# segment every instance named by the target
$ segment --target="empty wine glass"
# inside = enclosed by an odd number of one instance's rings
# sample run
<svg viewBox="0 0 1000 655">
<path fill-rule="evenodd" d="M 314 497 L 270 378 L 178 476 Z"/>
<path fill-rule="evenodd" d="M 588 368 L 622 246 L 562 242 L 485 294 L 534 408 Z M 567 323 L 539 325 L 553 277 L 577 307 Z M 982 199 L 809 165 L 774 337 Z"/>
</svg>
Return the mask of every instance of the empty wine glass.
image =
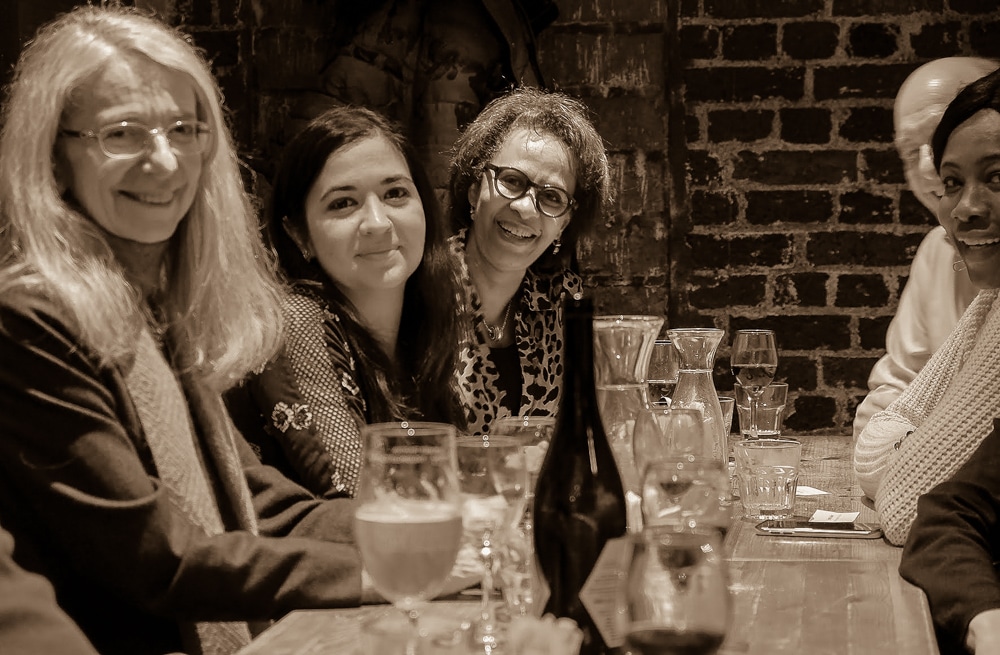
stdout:
<svg viewBox="0 0 1000 655">
<path fill-rule="evenodd" d="M 678 354 L 670 340 L 655 340 L 647 369 L 647 381 L 651 403 L 669 405 L 672 394 L 678 380 Z"/>
<path fill-rule="evenodd" d="M 442 591 L 455 562 L 462 541 L 462 503 L 456 468 L 456 435 L 454 426 L 443 424 L 410 422 L 371 424 L 362 428 L 362 461 L 355 515 L 356 540 L 364 567 L 377 591 L 407 615 L 411 629 L 406 639 L 406 655 L 417 653 L 419 606 Z"/>
<path fill-rule="evenodd" d="M 667 525 L 688 528 L 706 528 L 718 530 L 724 539 L 732 523 L 732 499 L 728 472 L 715 457 L 684 454 L 675 454 L 652 463 L 646 470 L 643 479 L 643 522 L 644 526 Z"/>
<path fill-rule="evenodd" d="M 726 636 L 730 620 L 731 609 L 726 562 L 721 547 L 721 535 L 716 530 L 681 528 L 673 526 L 648 526 L 634 539 L 625 592 L 624 632 L 627 646 L 632 655 L 659 655 L 665 653 L 693 653 L 711 655 L 717 652 Z"/>
<path fill-rule="evenodd" d="M 533 537 L 533 512 L 534 490 L 539 472 L 553 435 L 555 417 L 535 416 L 517 416 L 497 419 L 491 426 L 490 434 L 494 436 L 511 436 L 520 442 L 524 450 L 528 481 L 524 510 L 514 531 L 509 535 L 500 569 L 501 585 L 508 610 L 513 615 L 531 615 L 535 613 L 536 602 L 540 600 L 541 584 L 535 561 Z"/>
<path fill-rule="evenodd" d="M 765 387 L 772 382 L 776 372 L 778 358 L 774 332 L 770 330 L 749 329 L 736 331 L 731 354 L 731 367 L 734 374 L 748 396 L 750 405 L 750 440 L 759 438 L 757 416 L 760 397 Z"/>
<path fill-rule="evenodd" d="M 464 501 L 463 526 L 465 538 L 475 549 L 480 556 L 483 569 L 481 585 L 481 612 L 473 633 L 475 641 L 487 654 L 499 652 L 503 639 L 496 621 L 492 597 L 502 538 L 514 527 L 524 511 L 528 480 L 522 443 L 515 437 L 484 435 L 458 438 L 457 443 L 459 482 Z"/>
</svg>

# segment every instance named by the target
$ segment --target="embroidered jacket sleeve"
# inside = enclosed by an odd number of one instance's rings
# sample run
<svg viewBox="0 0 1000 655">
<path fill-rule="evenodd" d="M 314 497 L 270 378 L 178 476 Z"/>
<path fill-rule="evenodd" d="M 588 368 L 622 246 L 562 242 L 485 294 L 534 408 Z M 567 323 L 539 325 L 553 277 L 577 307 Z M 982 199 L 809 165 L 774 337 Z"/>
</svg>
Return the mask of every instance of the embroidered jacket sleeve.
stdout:
<svg viewBox="0 0 1000 655">
<path fill-rule="evenodd" d="M 1000 608 L 1000 584 L 996 564 L 1000 556 L 1000 421 L 994 421 L 994 428 L 964 466 L 949 480 L 940 484 L 920 498 L 917 515 L 904 549 L 900 569 L 900 575 L 923 589 L 927 597 L 943 653 L 963 653 L 967 629 L 972 618 L 983 611 Z"/>
<path fill-rule="evenodd" d="M 310 291 L 291 295 L 286 303 L 286 342 L 280 354 L 259 375 L 253 376 L 245 385 L 261 415 L 266 433 L 279 444 L 294 479 L 318 495 L 327 497 L 346 494 L 353 496 L 356 489 L 361 456 L 360 429 L 366 422 L 365 405 L 357 379 L 355 361 L 338 317 L 327 309 L 319 297 Z"/>
<path fill-rule="evenodd" d="M 244 443 L 241 452 L 263 535 L 290 535 L 279 539 L 233 530 L 209 537 L 173 506 L 159 478 L 123 376 L 116 369 L 103 367 L 89 354 L 55 308 L 42 299 L 6 299 L 0 302 L 0 521 L 15 536 L 18 563 L 51 579 L 62 605 L 100 648 L 94 633 L 118 639 L 123 626 L 132 626 L 150 641 L 165 620 L 260 620 L 279 617 L 294 609 L 358 604 L 361 590 L 360 561 L 347 528 L 352 500 L 320 501 L 257 461 Z"/>
</svg>

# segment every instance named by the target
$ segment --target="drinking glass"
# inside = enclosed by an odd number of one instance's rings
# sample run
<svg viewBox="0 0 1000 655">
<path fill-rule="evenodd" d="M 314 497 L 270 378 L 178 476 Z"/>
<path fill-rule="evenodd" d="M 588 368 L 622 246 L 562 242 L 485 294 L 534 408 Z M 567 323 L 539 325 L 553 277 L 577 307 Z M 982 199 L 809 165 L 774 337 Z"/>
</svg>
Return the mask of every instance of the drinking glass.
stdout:
<svg viewBox="0 0 1000 655">
<path fill-rule="evenodd" d="M 772 382 L 776 371 L 778 360 L 774 331 L 753 329 L 736 331 L 731 354 L 731 368 L 738 381 L 750 398 L 750 439 L 757 439 L 759 435 L 757 418 L 759 399 L 765 387 Z"/>
<path fill-rule="evenodd" d="M 410 629 L 404 640 L 406 655 L 417 653 L 419 607 L 442 590 L 455 562 L 462 539 L 462 503 L 457 474 L 455 427 L 444 423 L 403 422 L 366 425 L 362 429 L 362 459 L 355 517 L 356 540 L 364 567 L 377 591 L 408 617 Z"/>
<path fill-rule="evenodd" d="M 507 606 L 512 615 L 529 615 L 534 613 L 536 603 L 544 603 L 541 593 L 543 584 L 539 577 L 535 561 L 533 538 L 533 513 L 534 491 L 539 471 L 552 438 L 555 422 L 554 417 L 530 416 L 504 417 L 495 421 L 491 427 L 492 436 L 510 436 L 518 440 L 523 447 L 528 479 L 525 508 L 515 529 L 508 541 L 500 571 L 501 585 Z"/>
<path fill-rule="evenodd" d="M 731 606 L 727 569 L 718 531 L 661 525 L 645 526 L 641 534 L 634 538 L 625 591 L 625 610 L 622 614 L 626 644 L 632 655 L 658 655 L 662 653 L 691 653 L 713 655 L 723 643 L 730 623 Z"/>
<path fill-rule="evenodd" d="M 733 514 L 728 472 L 715 457 L 677 454 L 659 460 L 649 465 L 643 478 L 643 496 L 642 505 L 644 526 L 667 525 L 688 528 L 706 528 L 718 530 L 724 538 L 732 524 Z"/>
<path fill-rule="evenodd" d="M 480 617 L 473 631 L 475 642 L 486 654 L 498 652 L 503 640 L 496 620 L 492 599 L 495 572 L 499 563 L 498 556 L 505 533 L 512 530 L 524 511 L 528 482 L 524 453 L 521 441 L 509 436 L 484 435 L 457 438 L 457 446 L 459 479 L 464 505 L 462 522 L 465 538 L 480 555 L 482 568 Z"/>
<path fill-rule="evenodd" d="M 647 370 L 647 382 L 649 390 L 649 396 L 652 402 L 669 403 L 678 379 L 678 354 L 670 340 L 655 340 L 653 346 Z"/>
</svg>

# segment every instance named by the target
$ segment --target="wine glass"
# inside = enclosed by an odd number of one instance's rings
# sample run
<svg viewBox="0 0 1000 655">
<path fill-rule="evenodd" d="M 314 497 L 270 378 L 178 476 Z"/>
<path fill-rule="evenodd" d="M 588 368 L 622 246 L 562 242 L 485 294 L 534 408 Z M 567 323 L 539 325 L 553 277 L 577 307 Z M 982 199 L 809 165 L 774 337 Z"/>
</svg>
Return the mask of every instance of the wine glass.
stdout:
<svg viewBox="0 0 1000 655">
<path fill-rule="evenodd" d="M 442 590 L 455 562 L 462 540 L 462 502 L 457 473 L 455 428 L 444 423 L 403 422 L 366 425 L 362 429 L 362 460 L 355 516 L 355 534 L 363 565 L 375 589 L 408 617 L 410 627 L 405 653 L 411 655 L 417 653 L 419 607 Z"/>
<path fill-rule="evenodd" d="M 672 394 L 678 380 L 678 353 L 670 340 L 656 340 L 652 348 L 646 376 L 649 392 L 649 396 L 653 404 L 664 404 L 669 405 Z"/>
<path fill-rule="evenodd" d="M 522 444 L 516 437 L 483 435 L 462 437 L 457 440 L 458 474 L 461 492 L 464 500 L 463 529 L 466 541 L 476 550 L 481 559 L 482 569 L 480 617 L 473 632 L 475 641 L 487 655 L 497 653 L 503 642 L 496 620 L 492 599 L 494 578 L 499 562 L 498 558 L 504 533 L 514 529 L 524 510 L 528 484 L 528 476 Z"/>
<path fill-rule="evenodd" d="M 550 416 L 514 416 L 497 419 L 491 426 L 490 434 L 494 436 L 509 436 L 518 440 L 523 446 L 528 479 L 524 510 L 515 529 L 509 536 L 500 573 L 502 590 L 510 613 L 522 616 L 532 614 L 537 600 L 540 585 L 537 580 L 533 539 L 533 512 L 534 490 L 542 463 L 552 438 L 556 419 Z"/>
<path fill-rule="evenodd" d="M 759 438 L 757 417 L 759 400 L 764 388 L 773 381 L 776 371 L 778 358 L 774 332 L 770 330 L 749 329 L 737 331 L 734 339 L 731 356 L 731 367 L 734 374 L 748 396 L 750 405 L 750 440 Z"/>
<path fill-rule="evenodd" d="M 662 653 L 696 653 L 700 655 L 711 655 L 717 652 L 726 637 L 731 613 L 731 601 L 728 588 L 728 575 L 719 532 L 715 530 L 661 525 L 646 526 L 633 542 L 633 550 L 629 564 L 625 594 L 624 631 L 626 643 L 632 655 L 658 655 Z"/>
<path fill-rule="evenodd" d="M 719 460 L 711 456 L 699 456 L 687 454 L 675 454 L 652 463 L 646 470 L 643 479 L 643 522 L 645 526 L 666 525 L 690 528 L 707 528 L 718 530 L 724 539 L 732 522 L 732 498 L 728 473 Z"/>
</svg>

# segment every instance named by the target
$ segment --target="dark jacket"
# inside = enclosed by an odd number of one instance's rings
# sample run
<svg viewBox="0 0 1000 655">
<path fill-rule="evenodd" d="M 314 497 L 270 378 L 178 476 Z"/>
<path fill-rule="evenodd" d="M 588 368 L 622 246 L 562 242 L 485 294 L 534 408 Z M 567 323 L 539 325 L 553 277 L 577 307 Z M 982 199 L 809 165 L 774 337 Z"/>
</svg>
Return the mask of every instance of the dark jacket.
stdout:
<svg viewBox="0 0 1000 655">
<path fill-rule="evenodd" d="M 1000 608 L 1000 584 L 996 564 L 1000 556 L 1000 420 L 994 420 L 994 428 L 966 463 L 951 479 L 938 485 L 918 500 L 918 513 L 904 548 L 900 570 L 901 576 L 923 589 L 927 596 L 934 622 L 942 655 L 967 652 L 964 645 L 969 623 L 974 616 L 986 610 Z"/>
<path fill-rule="evenodd" d="M 216 494 L 228 531 L 209 538 L 167 499 L 123 375 L 117 368 L 103 367 L 81 344 L 60 308 L 39 296 L 0 297 L 0 523 L 15 536 L 17 564 L 50 579 L 60 603 L 102 654 L 140 655 L 181 650 L 178 621 L 269 620 L 294 609 L 357 605 L 360 597 L 360 559 L 352 540 L 352 500 L 320 501 L 270 468 L 261 465 L 243 440 L 236 439 L 259 522 L 260 537 L 233 529 L 231 506 L 221 493 Z"/>
<path fill-rule="evenodd" d="M 44 578 L 27 572 L 15 564 L 11 556 L 15 544 L 9 533 L 0 529 L 0 654 L 9 655 L 97 655 L 97 651 L 91 646 L 83 634 L 57 605 L 52 588 Z"/>
</svg>

